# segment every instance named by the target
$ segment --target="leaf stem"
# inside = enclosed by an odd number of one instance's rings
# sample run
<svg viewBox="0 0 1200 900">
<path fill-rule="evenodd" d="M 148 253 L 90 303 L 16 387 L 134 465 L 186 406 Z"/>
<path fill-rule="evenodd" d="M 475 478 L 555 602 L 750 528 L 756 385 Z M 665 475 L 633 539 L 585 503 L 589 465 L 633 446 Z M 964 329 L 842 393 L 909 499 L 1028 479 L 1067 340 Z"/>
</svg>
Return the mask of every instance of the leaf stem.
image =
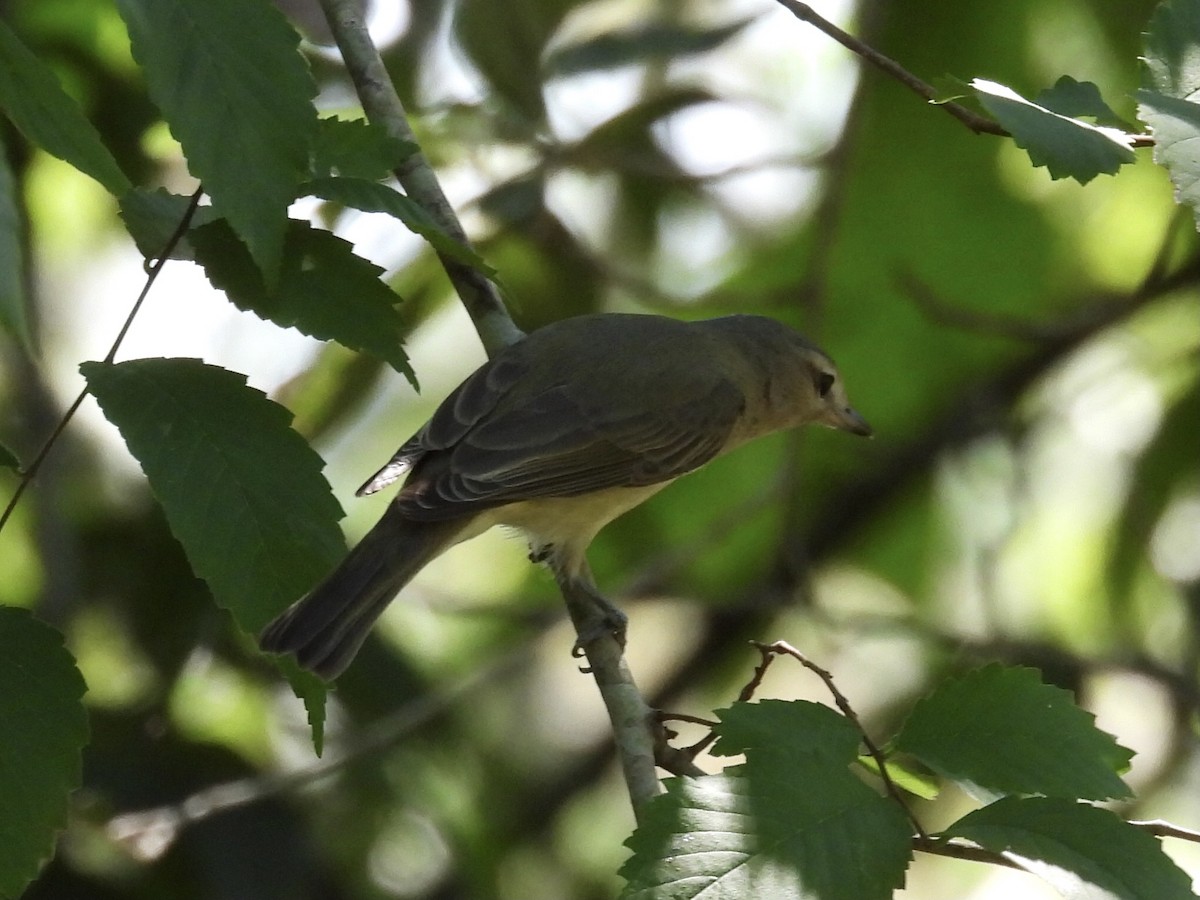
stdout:
<svg viewBox="0 0 1200 900">
<path fill-rule="evenodd" d="M 157 257 L 146 261 L 147 278 L 123 324 L 104 359 L 104 363 L 112 363 L 121 345 L 164 265 L 187 231 L 203 193 L 202 187 L 198 187 L 191 197 L 188 207 Z M 21 498 L 32 482 L 47 457 L 90 392 L 86 385 L 65 412 L 31 463 L 23 470 L 15 491 L 0 516 L 0 531 L 1 533 L 14 512 Z"/>
</svg>

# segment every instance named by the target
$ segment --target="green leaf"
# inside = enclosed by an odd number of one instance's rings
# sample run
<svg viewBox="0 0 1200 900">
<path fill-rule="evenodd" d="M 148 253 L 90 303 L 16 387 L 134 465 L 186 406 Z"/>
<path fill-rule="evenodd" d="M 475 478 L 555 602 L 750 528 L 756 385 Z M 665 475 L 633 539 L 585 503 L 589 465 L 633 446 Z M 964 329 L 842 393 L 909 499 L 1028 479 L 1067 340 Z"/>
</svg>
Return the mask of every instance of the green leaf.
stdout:
<svg viewBox="0 0 1200 900">
<path fill-rule="evenodd" d="M 1176 190 L 1176 202 L 1191 207 L 1198 227 L 1200 227 L 1200 159 L 1193 150 L 1200 135 L 1200 105 L 1147 90 L 1140 90 L 1135 94 L 1139 102 L 1138 115 L 1150 128 L 1155 140 L 1153 155 L 1155 162 L 1167 169 L 1170 179 Z"/>
<path fill-rule="evenodd" d="M 1146 74 L 1146 87 L 1166 96 L 1178 99 L 1190 99 L 1200 88 L 1200 7 L 1192 0 L 1168 0 L 1158 5 L 1145 35 L 1143 60 Z"/>
<path fill-rule="evenodd" d="M 98 132 L 85 116 L 76 102 L 65 93 L 51 70 L 26 47 L 0 17 L 0 107 L 26 138 L 46 151 L 93 178 L 114 195 L 119 196 L 130 187 L 130 183 L 102 141 Z"/>
<path fill-rule="evenodd" d="M 989 850 L 1015 855 L 1026 869 L 1044 879 L 1065 896 L 1101 899 L 1089 885 L 1106 892 L 1104 897 L 1122 900 L 1195 900 L 1188 876 L 1168 858 L 1155 838 L 1123 821 L 1111 812 L 1083 804 L 1052 798 L 1006 798 L 965 816 L 945 831 L 944 837 L 963 837 Z"/>
<path fill-rule="evenodd" d="M 1129 797 L 1132 793 L 1116 773 L 1126 768 L 1133 753 L 1117 744 L 1112 736 L 1095 728 L 1094 716 L 1075 705 L 1069 692 L 1042 683 L 1034 669 L 990 665 L 956 678 L 948 679 L 915 706 L 895 742 L 897 750 L 911 754 L 942 775 L 1002 794 L 1030 794 L 1098 800 Z"/>
<path fill-rule="evenodd" d="M 302 187 L 303 193 L 367 212 L 380 212 L 389 214 L 398 219 L 413 232 L 426 239 L 435 250 L 458 261 L 471 266 L 490 278 L 496 273 L 475 252 L 448 235 L 439 227 L 426 210 L 406 195 L 384 184 L 353 177 L 317 178 Z"/>
<path fill-rule="evenodd" d="M 191 201 L 190 197 L 171 193 L 162 188 L 151 190 L 136 188 L 125 193 L 120 199 L 120 215 L 136 245 L 146 259 L 157 259 L 181 222 Z M 189 228 L 195 228 L 220 218 L 212 206 L 200 206 L 194 211 Z M 196 254 L 186 233 L 168 256 L 172 259 L 193 260 Z"/>
<path fill-rule="evenodd" d="M 977 78 L 970 83 L 984 107 L 1011 133 L 1015 143 L 1027 151 L 1034 166 L 1045 166 L 1053 179 L 1072 177 L 1084 185 L 1099 174 L 1113 174 L 1124 164 L 1135 161 L 1131 136 L 1118 129 L 1095 125 L 1065 116 L 1027 100 L 1007 86 Z"/>
<path fill-rule="evenodd" d="M 87 688 L 58 632 L 21 609 L 0 606 L 0 744 L 0 897 L 17 897 L 54 850 L 56 833 L 66 826 L 69 793 L 81 784 L 81 751 L 88 738 L 88 721 L 81 699 Z"/>
<path fill-rule="evenodd" d="M 627 65 L 659 60 L 672 60 L 713 50 L 741 32 L 753 19 L 748 18 L 717 27 L 696 27 L 673 22 L 656 22 L 603 34 L 557 48 L 548 55 L 542 67 L 544 75 L 551 77 L 569 76 L 577 73 L 611 69 Z"/>
<path fill-rule="evenodd" d="M 416 145 L 391 136 L 383 128 L 365 120 L 344 120 L 328 117 L 319 120 L 310 173 L 313 178 L 329 177 L 335 174 L 375 181 L 384 180 L 417 149 Z"/>
<path fill-rule="evenodd" d="M 1190 207 L 1200 228 L 1200 159 L 1194 150 L 1200 135 L 1200 105 L 1191 102 L 1200 86 L 1200 10 L 1195 3 L 1165 2 L 1158 7 L 1145 37 L 1144 57 L 1147 88 L 1137 92 L 1139 118 L 1148 125 L 1155 139 L 1153 154 L 1155 162 L 1165 167 L 1176 190 L 1176 201 Z"/>
<path fill-rule="evenodd" d="M 641 825 L 627 843 L 634 853 L 621 870 L 627 881 L 625 898 L 769 897 L 832 900 L 886 900 L 902 883 L 911 852 L 910 828 L 898 805 L 874 792 L 849 771 L 860 736 L 851 724 L 832 710 L 816 704 L 768 701 L 754 704 L 740 704 L 720 713 L 718 755 L 745 752 L 747 761 L 716 776 L 666 780 L 667 793 L 651 802 Z"/>
<path fill-rule="evenodd" d="M 287 222 L 286 209 L 294 197 L 297 185 L 306 177 L 318 120 L 311 101 L 316 88 L 298 48 L 299 36 L 266 0 L 118 0 L 117 4 L 129 30 L 134 56 L 144 69 L 150 93 L 183 148 L 191 173 L 200 179 L 218 214 L 227 219 L 245 243 L 269 284 L 274 282 L 279 268 Z"/>
<path fill-rule="evenodd" d="M 394 306 L 400 299 L 379 278 L 383 270 L 353 253 L 351 244 L 326 231 L 293 219 L 286 235 L 286 252 L 277 288 L 269 289 L 243 245 L 222 220 L 192 230 L 190 237 L 196 256 L 213 285 L 224 292 L 235 305 L 283 327 L 292 327 L 321 340 L 333 339 L 351 348 L 373 353 L 414 382 L 415 378 L 401 344 L 402 321 Z"/>
<path fill-rule="evenodd" d="M 1065 74 L 1057 80 L 1053 87 L 1040 92 L 1035 99 L 1036 104 L 1061 115 L 1073 118 L 1086 117 L 1094 119 L 1097 124 L 1106 125 L 1123 130 L 1128 130 L 1128 124 L 1119 117 L 1103 99 L 1098 86 L 1091 82 L 1080 82 Z"/>
<path fill-rule="evenodd" d="M 23 229 L 19 214 L 17 188 L 8 160 L 3 140 L 0 134 L 0 324 L 28 350 L 33 346 L 27 314 L 24 282 Z"/>
<path fill-rule="evenodd" d="M 196 574 L 206 581 L 217 603 L 230 611 L 240 628 L 255 635 L 267 622 L 324 576 L 345 552 L 337 522 L 343 514 L 321 472 L 323 461 L 290 426 L 291 413 L 246 385 L 244 376 L 189 359 L 145 359 L 113 364 L 89 361 L 80 368 L 107 419 L 116 425 L 144 472 Z M 308 708 L 318 746 L 321 738 L 323 687 L 316 677 L 292 667 L 284 669 Z"/>
</svg>

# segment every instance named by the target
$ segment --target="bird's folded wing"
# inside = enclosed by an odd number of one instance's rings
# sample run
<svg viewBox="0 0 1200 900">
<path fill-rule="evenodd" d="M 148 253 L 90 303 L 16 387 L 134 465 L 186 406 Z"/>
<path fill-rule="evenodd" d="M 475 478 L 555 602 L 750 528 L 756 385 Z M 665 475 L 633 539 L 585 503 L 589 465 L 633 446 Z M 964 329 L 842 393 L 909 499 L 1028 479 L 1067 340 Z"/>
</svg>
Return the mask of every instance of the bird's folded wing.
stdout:
<svg viewBox="0 0 1200 900">
<path fill-rule="evenodd" d="M 578 495 L 608 488 L 644 486 L 670 480 L 695 469 L 712 459 L 723 448 L 745 403 L 741 391 L 728 381 L 714 378 L 701 389 L 667 403 L 654 396 L 653 389 L 633 403 L 587 402 L 572 396 L 568 387 L 558 386 L 545 391 L 516 408 L 485 415 L 450 448 L 432 452 L 397 499 L 407 514 L 417 518 L 436 519 L 465 513 L 465 507 L 488 507 L 537 498 Z"/>
</svg>

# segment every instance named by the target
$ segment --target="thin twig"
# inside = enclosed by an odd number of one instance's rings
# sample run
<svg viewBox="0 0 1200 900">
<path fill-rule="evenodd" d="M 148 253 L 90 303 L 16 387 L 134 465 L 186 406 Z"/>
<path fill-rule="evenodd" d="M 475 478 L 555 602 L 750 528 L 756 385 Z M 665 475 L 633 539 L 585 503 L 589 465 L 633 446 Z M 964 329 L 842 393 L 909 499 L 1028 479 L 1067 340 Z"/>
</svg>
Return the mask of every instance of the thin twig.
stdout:
<svg viewBox="0 0 1200 900">
<path fill-rule="evenodd" d="M 1024 871 L 1029 871 L 1019 861 L 1001 852 L 992 851 L 961 839 L 937 839 L 926 836 L 916 838 L 913 842 L 913 847 L 918 851 L 950 858 L 991 864 Z"/>
<path fill-rule="evenodd" d="M 914 74 L 892 59 L 818 15 L 809 5 L 798 0 L 777 0 L 800 20 L 812 25 L 860 57 L 873 65 L 927 101 L 936 105 L 958 120 L 974 133 L 1010 137 L 1010 133 L 993 119 L 979 114 L 956 102 L 950 101 L 943 102 L 937 89 Z M 1148 147 L 1154 145 L 1154 137 L 1144 134 L 1129 135 L 1132 147 Z"/>
<path fill-rule="evenodd" d="M 152 260 L 148 260 L 146 266 L 147 278 L 103 361 L 108 364 L 112 363 L 134 320 L 167 260 L 187 232 L 203 192 L 201 188 L 197 188 L 177 226 L 166 242 L 161 252 Z M 35 457 L 23 471 L 14 493 L 0 516 L 0 533 L 10 519 L 20 499 L 32 482 L 47 457 L 90 392 L 86 385 L 64 413 Z"/>
<path fill-rule="evenodd" d="M 1200 843 L 1200 831 L 1183 828 L 1162 820 L 1144 820 L 1140 821 L 1128 821 L 1129 825 L 1159 837 L 1169 837 L 1196 843 Z"/>
<path fill-rule="evenodd" d="M 752 642 L 762 653 L 781 654 L 791 656 L 821 679 L 832 696 L 838 708 L 859 732 L 864 745 L 877 766 L 886 791 L 901 807 L 915 829 L 918 839 L 928 841 L 929 837 L 903 797 L 899 789 L 892 780 L 887 768 L 886 757 L 868 734 L 848 700 L 837 687 L 831 673 L 811 660 L 804 654 L 785 641 L 777 641 L 770 644 Z M 765 660 L 760 668 L 766 670 Z"/>
</svg>

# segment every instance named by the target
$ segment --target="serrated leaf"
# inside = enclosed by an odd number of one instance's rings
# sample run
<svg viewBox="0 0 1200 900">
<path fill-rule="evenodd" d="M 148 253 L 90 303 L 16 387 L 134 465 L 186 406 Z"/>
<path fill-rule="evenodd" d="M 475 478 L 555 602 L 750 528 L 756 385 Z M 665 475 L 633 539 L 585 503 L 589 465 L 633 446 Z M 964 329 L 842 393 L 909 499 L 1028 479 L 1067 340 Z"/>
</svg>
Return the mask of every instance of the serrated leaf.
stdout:
<svg viewBox="0 0 1200 900">
<path fill-rule="evenodd" d="M 1016 144 L 1026 150 L 1033 165 L 1046 167 L 1053 178 L 1073 177 L 1083 185 L 1100 174 L 1113 174 L 1124 164 L 1134 162 L 1133 137 L 1118 129 L 1096 125 L 1062 115 L 1031 102 L 1003 84 L 975 78 L 971 84 L 984 107 L 1010 132 Z"/>
<path fill-rule="evenodd" d="M 1147 87 L 1161 94 L 1178 99 L 1192 99 L 1200 89 L 1200 6 L 1190 0 L 1168 0 L 1159 4 L 1152 17 L 1145 35 L 1143 60 L 1146 68 Z"/>
<path fill-rule="evenodd" d="M 269 284 L 274 282 L 280 263 L 287 221 L 286 210 L 307 172 L 318 121 L 312 100 L 317 90 L 298 48 L 300 38 L 276 9 L 262 0 L 116 0 L 129 31 L 134 56 L 145 71 L 148 90 L 184 150 L 191 173 L 200 179 L 218 214 L 227 219 L 244 241 Z"/>
<path fill-rule="evenodd" d="M 1006 798 L 965 816 L 945 831 L 944 837 L 962 837 L 990 850 L 1016 856 L 1023 867 L 1047 881 L 1065 896 L 1102 900 L 1195 900 L 1188 876 L 1165 855 L 1157 839 L 1121 820 L 1111 812 L 1091 806 L 1053 798 Z"/>
<path fill-rule="evenodd" d="M 413 232 L 426 239 L 434 249 L 449 257 L 473 267 L 488 277 L 495 275 L 495 270 L 488 266 L 476 253 L 445 233 L 422 207 L 406 195 L 384 184 L 353 177 L 316 178 L 302 187 L 303 193 L 363 211 L 387 213 L 398 219 Z"/>
<path fill-rule="evenodd" d="M 146 259 L 156 259 L 182 220 L 191 201 L 190 197 L 171 193 L 162 188 L 151 190 L 134 188 L 120 197 L 120 216 L 139 250 Z M 194 228 L 216 220 L 219 216 L 212 206 L 198 206 L 192 217 L 189 227 Z M 189 238 L 186 233 L 170 253 L 170 259 L 193 260 L 195 256 Z"/>
<path fill-rule="evenodd" d="M 80 368 L 107 419 L 114 423 L 142 468 L 196 574 L 206 581 L 217 603 L 231 612 L 239 627 L 252 635 L 326 574 L 345 552 L 337 522 L 343 514 L 321 472 L 323 461 L 290 426 L 291 413 L 247 385 L 244 376 L 190 359 L 143 359 L 114 364 L 88 361 Z M 319 746 L 324 692 L 318 679 L 293 667 L 287 671 L 294 688 L 305 701 Z"/>
<path fill-rule="evenodd" d="M 23 248 L 23 232 L 18 211 L 17 189 L 9 163 L 3 140 L 0 134 L 0 324 L 28 351 L 32 346 L 23 280 L 24 266 Z"/>
<path fill-rule="evenodd" d="M 1138 117 L 1149 126 L 1155 140 L 1154 161 L 1166 168 L 1176 192 L 1176 202 L 1191 207 L 1198 227 L 1200 227 L 1200 157 L 1195 150 L 1200 133 L 1200 106 L 1193 101 L 1200 90 L 1200 11 L 1195 3 L 1168 2 L 1158 5 L 1145 38 L 1144 59 L 1146 67 L 1148 89 L 1137 91 Z"/>
<path fill-rule="evenodd" d="M 379 278 L 383 270 L 353 253 L 352 245 L 338 237 L 303 221 L 292 220 L 286 236 L 286 252 L 277 287 L 269 289 L 245 248 L 225 222 L 217 221 L 193 230 L 189 236 L 197 258 L 213 286 L 223 291 L 235 305 L 283 327 L 293 327 L 320 340 L 335 340 L 351 348 L 371 352 L 413 381 L 414 377 L 401 343 L 402 321 L 394 305 L 400 300 Z"/>
<path fill-rule="evenodd" d="M 1042 683 L 1034 669 L 990 665 L 942 683 L 927 697 L 917 703 L 894 743 L 898 751 L 908 753 L 948 778 L 971 783 L 1000 794 L 1031 794 L 1097 800 L 1129 797 L 1132 793 L 1115 772 L 1125 770 L 1133 752 L 1117 744 L 1112 736 L 1095 728 L 1094 716 L 1075 705 L 1069 692 Z"/>
<path fill-rule="evenodd" d="M 557 48 L 546 57 L 542 67 L 544 76 L 559 77 L 585 72 L 606 70 L 632 64 L 668 59 L 672 60 L 713 50 L 741 32 L 753 19 L 748 18 L 717 27 L 696 27 L 674 22 L 656 22 L 603 34 Z"/>
<path fill-rule="evenodd" d="M 1103 99 L 1098 86 L 1091 82 L 1080 82 L 1070 76 L 1064 75 L 1059 78 L 1051 88 L 1041 91 L 1034 100 L 1036 104 L 1061 115 L 1074 118 L 1085 117 L 1094 119 L 1098 125 L 1106 125 L 1127 131 L 1128 126 L 1108 105 Z"/>
<path fill-rule="evenodd" d="M 64 161 L 96 180 L 117 197 L 130 187 L 130 183 L 92 125 L 74 100 L 67 95 L 50 69 L 26 47 L 0 17 L 0 107 L 25 137 L 48 153 Z"/>
<path fill-rule="evenodd" d="M 745 752 L 747 762 L 716 776 L 666 780 L 667 793 L 651 802 L 640 827 L 626 843 L 635 853 L 621 870 L 628 883 L 623 897 L 642 900 L 715 896 L 865 900 L 890 898 L 902 881 L 911 853 L 910 831 L 904 814 L 895 803 L 877 794 L 849 772 L 858 741 L 857 731 L 838 714 L 817 704 L 768 702 L 739 705 L 719 713 L 720 753 Z"/>
<path fill-rule="evenodd" d="M 319 120 L 310 173 L 312 178 L 322 178 L 337 175 L 362 178 L 371 181 L 384 180 L 417 149 L 416 145 L 391 136 L 385 129 L 365 120 L 344 120 L 328 117 Z"/>
<path fill-rule="evenodd" d="M 87 688 L 58 632 L 21 609 L 0 606 L 0 744 L 0 897 L 17 897 L 53 852 L 56 833 L 66 826 L 69 793 L 81 784 L 81 752 L 88 739 L 88 721 L 81 699 Z"/>
<path fill-rule="evenodd" d="M 1155 162 L 1166 168 L 1175 190 L 1176 202 L 1191 208 L 1198 228 L 1200 228 L 1200 156 L 1195 151 L 1200 133 L 1200 105 L 1147 90 L 1140 90 L 1136 93 L 1139 118 L 1149 126 L 1155 140 L 1153 155 Z"/>
</svg>

